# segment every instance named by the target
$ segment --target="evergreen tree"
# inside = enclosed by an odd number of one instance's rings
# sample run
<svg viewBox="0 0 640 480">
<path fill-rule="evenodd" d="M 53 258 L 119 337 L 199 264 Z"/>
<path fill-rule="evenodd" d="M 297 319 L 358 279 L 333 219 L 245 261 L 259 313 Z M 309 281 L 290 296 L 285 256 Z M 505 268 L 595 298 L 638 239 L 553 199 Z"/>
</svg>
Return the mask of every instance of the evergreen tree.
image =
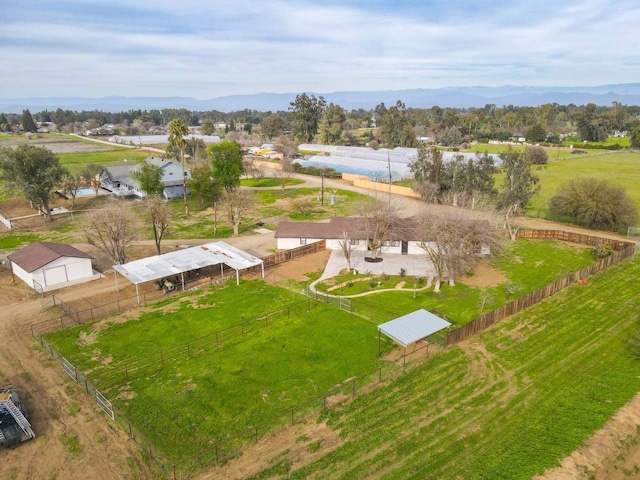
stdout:
<svg viewBox="0 0 640 480">
<path fill-rule="evenodd" d="M 23 131 L 26 132 L 37 133 L 37 127 L 31 114 L 29 110 L 23 110 L 22 119 Z"/>
<path fill-rule="evenodd" d="M 295 101 L 290 103 L 289 109 L 292 113 L 293 117 L 294 132 L 297 137 L 306 142 L 311 141 L 317 132 L 322 115 L 326 105 L 325 99 L 321 96 L 317 98 L 313 95 L 309 96 L 305 93 L 297 95 Z"/>
</svg>

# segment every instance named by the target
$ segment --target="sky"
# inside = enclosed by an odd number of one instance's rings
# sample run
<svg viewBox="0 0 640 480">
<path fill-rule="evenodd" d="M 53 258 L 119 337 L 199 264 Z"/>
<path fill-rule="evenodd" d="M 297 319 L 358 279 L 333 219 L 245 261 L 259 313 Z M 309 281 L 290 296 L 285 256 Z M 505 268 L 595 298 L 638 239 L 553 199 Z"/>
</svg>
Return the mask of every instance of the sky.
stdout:
<svg viewBox="0 0 640 480">
<path fill-rule="evenodd" d="M 636 0 L 510 0 L 506 1 L 438 0 L 408 1 L 312 0 L 170 0 L 0 0 L 0 96 L 5 98 L 139 96 L 212 98 L 243 94 L 397 90 L 467 86 L 589 86 L 640 82 L 640 50 L 637 46 L 640 3 Z"/>
</svg>

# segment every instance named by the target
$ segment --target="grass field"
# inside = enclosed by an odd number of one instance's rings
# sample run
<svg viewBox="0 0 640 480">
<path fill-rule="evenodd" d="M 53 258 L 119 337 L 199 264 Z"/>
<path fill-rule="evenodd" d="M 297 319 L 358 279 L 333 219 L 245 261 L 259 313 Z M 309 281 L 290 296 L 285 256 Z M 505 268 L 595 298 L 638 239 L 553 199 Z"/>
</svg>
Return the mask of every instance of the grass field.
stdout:
<svg viewBox="0 0 640 480">
<path fill-rule="evenodd" d="M 622 152 L 595 156 L 573 158 L 557 161 L 553 161 L 537 169 L 535 173 L 539 176 L 541 191 L 529 203 L 527 210 L 527 215 L 532 216 L 548 217 L 548 201 L 557 191 L 560 186 L 574 179 L 588 177 L 593 177 L 607 181 L 614 185 L 618 185 L 624 188 L 627 194 L 634 202 L 640 213 L 640 191 L 637 187 L 640 181 L 640 152 Z"/>
<path fill-rule="evenodd" d="M 148 157 L 149 153 L 143 150 L 136 150 L 114 146 L 110 151 L 70 153 L 57 154 L 61 165 L 76 173 L 80 173 L 85 166 L 92 163 L 104 166 L 109 166 L 116 163 L 123 164 L 125 159 L 130 163 L 137 163 L 142 161 Z"/>
<path fill-rule="evenodd" d="M 257 281 L 248 281 L 215 289 L 203 296 L 187 295 L 155 306 L 136 319 L 121 323 L 105 320 L 48 335 L 48 340 L 80 370 L 90 372 L 89 377 L 171 462 L 179 464 L 202 449 L 250 426 L 259 424 L 294 406 L 321 395 L 333 386 L 348 378 L 372 371 L 379 365 L 377 328 L 374 324 L 329 306 L 310 302 L 300 295 Z M 188 358 L 174 360 L 168 349 L 288 305 L 295 305 L 301 308 L 292 308 L 289 318 L 276 321 L 265 327 L 228 340 L 217 348 L 212 338 L 205 347 L 201 341 Z M 152 353 L 156 355 L 146 368 L 125 376 L 121 368 L 116 375 L 108 364 L 119 365 Z M 159 349 L 165 349 L 164 367 L 159 368 Z M 384 350 L 391 348 L 389 341 L 383 341 Z"/>
<path fill-rule="evenodd" d="M 314 478 L 350 479 L 356 478 L 405 479 L 475 478 L 486 479 L 528 479 L 550 467 L 582 445 L 583 440 L 598 429 L 640 389 L 639 363 L 630 356 L 629 339 L 639 328 L 637 308 L 640 303 L 640 294 L 633 280 L 640 275 L 640 260 L 633 259 L 591 278 L 588 286 L 575 285 L 519 315 L 512 317 L 461 346 L 447 349 L 389 385 L 357 399 L 342 410 L 328 413 L 329 425 L 340 432 L 345 443 L 309 465 L 293 472 L 285 459 L 278 466 L 293 479 Z M 270 478 L 261 474 L 254 478 Z"/>
<path fill-rule="evenodd" d="M 272 177 L 263 177 L 256 183 L 255 179 L 249 178 L 244 178 L 240 180 L 241 185 L 247 187 L 263 188 L 266 187 L 281 187 L 282 185 L 280 179 Z M 285 184 L 287 186 L 291 186 L 300 184 L 304 183 L 304 180 L 297 178 L 287 178 Z"/>
</svg>

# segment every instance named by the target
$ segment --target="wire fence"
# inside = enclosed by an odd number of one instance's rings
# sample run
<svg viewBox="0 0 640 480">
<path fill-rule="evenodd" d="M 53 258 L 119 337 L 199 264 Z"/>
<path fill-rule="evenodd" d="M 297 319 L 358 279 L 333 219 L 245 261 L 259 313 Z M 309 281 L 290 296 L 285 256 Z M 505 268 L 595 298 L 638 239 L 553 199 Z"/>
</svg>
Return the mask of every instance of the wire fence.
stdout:
<svg viewBox="0 0 640 480">
<path fill-rule="evenodd" d="M 312 399 L 288 409 L 251 427 L 232 434 L 178 463 L 170 463 L 164 454 L 105 397 L 86 376 L 69 362 L 43 337 L 45 333 L 79 323 L 88 316 L 69 311 L 67 316 L 32 325 L 32 335 L 60 364 L 66 373 L 77 383 L 81 385 L 89 396 L 140 445 L 141 449 L 166 472 L 174 478 L 189 478 L 196 471 L 229 460 L 267 434 L 307 420 L 309 415 L 331 409 L 402 374 L 406 367 L 407 354 L 394 361 L 381 364 L 377 369 L 349 380 Z M 297 282 L 274 273 L 274 283 L 306 295 L 307 300 L 240 323 L 231 327 L 168 349 L 160 350 L 152 355 L 130 360 L 112 366 L 113 377 L 105 376 L 105 383 L 129 382 L 131 375 L 145 373 L 152 369 L 160 368 L 169 362 L 181 361 L 209 348 L 214 348 L 233 338 L 241 337 L 254 330 L 265 327 L 306 310 L 307 312 L 322 303 L 336 307 L 378 324 L 396 318 L 394 314 L 369 305 L 358 299 L 344 299 L 311 291 Z M 513 314 L 521 311 L 568 286 L 633 255 L 636 247 L 633 243 L 563 232 L 556 233 L 523 231 L 520 238 L 552 238 L 590 245 L 605 243 L 617 250 L 614 254 L 549 285 L 483 316 L 441 338 L 443 345 L 453 345 Z M 408 357 L 424 353 L 425 346 L 410 351 Z M 152 298 L 144 297 L 144 303 L 150 302 Z M 91 315 L 96 316 L 97 309 Z"/>
<path fill-rule="evenodd" d="M 78 369 L 55 349 L 46 339 L 35 323 L 32 327 L 32 335 L 73 380 L 83 387 L 85 391 L 108 416 L 122 427 L 149 457 L 174 478 L 187 478 L 196 470 L 220 463 L 232 458 L 268 433 L 284 427 L 306 421 L 309 415 L 333 408 L 350 399 L 400 375 L 406 365 L 407 357 L 424 353 L 421 348 L 414 349 L 407 356 L 381 364 L 378 368 L 336 386 L 324 393 L 275 415 L 257 424 L 229 436 L 179 463 L 171 463 L 135 425 L 90 381 L 85 373 Z M 101 383 L 107 387 L 128 382 L 133 375 L 147 374 L 152 370 L 162 368 L 166 363 L 182 361 L 205 350 L 220 346 L 226 340 L 239 337 L 257 329 L 267 327 L 277 321 L 285 319 L 291 315 L 307 312 L 325 303 L 334 305 L 320 297 L 316 298 L 308 297 L 305 302 L 300 302 L 212 334 L 169 349 L 161 350 L 156 354 L 111 366 L 113 373 L 93 372 L 101 377 Z"/>
</svg>

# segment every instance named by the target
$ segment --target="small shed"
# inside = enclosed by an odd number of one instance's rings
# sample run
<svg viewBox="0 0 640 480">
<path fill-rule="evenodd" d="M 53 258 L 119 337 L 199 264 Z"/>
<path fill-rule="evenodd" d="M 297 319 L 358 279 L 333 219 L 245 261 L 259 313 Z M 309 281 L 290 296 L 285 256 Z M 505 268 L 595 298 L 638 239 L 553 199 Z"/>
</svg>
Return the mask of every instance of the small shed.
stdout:
<svg viewBox="0 0 640 480">
<path fill-rule="evenodd" d="M 88 254 L 79 250 L 71 245 L 48 242 L 37 242 L 6 256 L 10 262 L 12 274 L 23 280 L 29 286 L 40 293 L 65 287 L 70 285 L 89 281 L 103 276 L 94 271 L 92 265 L 92 257 Z"/>
<path fill-rule="evenodd" d="M 386 335 L 404 348 L 405 360 L 406 358 L 406 347 L 449 327 L 451 323 L 424 309 L 420 309 L 382 324 L 378 326 L 379 334 L 382 333 Z"/>
</svg>

